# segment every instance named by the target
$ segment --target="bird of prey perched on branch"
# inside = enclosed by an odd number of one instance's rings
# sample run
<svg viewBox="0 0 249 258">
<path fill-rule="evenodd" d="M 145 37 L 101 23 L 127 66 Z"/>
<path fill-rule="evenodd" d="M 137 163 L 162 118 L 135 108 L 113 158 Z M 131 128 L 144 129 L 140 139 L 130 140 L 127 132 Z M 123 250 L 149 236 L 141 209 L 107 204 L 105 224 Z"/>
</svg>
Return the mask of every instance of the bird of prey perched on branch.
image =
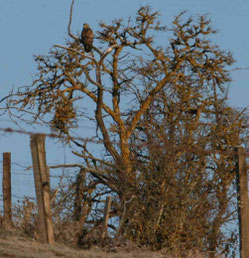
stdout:
<svg viewBox="0 0 249 258">
<path fill-rule="evenodd" d="M 81 34 L 81 42 L 84 46 L 85 51 L 87 52 L 91 52 L 93 44 L 93 32 L 88 24 L 85 23 L 83 26 L 83 28 Z"/>
</svg>

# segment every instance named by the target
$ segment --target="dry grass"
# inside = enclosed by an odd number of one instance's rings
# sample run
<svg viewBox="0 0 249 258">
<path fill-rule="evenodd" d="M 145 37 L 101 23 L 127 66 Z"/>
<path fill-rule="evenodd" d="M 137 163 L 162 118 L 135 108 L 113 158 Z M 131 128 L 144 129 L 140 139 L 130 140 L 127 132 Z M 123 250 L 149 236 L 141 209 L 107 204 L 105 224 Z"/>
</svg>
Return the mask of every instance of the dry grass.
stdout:
<svg viewBox="0 0 249 258">
<path fill-rule="evenodd" d="M 67 258 L 65 257 L 78 258 L 130 258 L 134 257 L 139 258 L 172 258 L 176 257 L 193 258 L 200 258 L 205 257 L 195 252 L 187 255 L 173 254 L 169 255 L 166 251 L 157 252 L 153 252 L 149 251 L 144 248 L 138 248 L 127 242 L 119 245 L 108 250 L 108 248 L 93 247 L 91 250 L 81 250 L 83 249 L 69 247 L 61 243 L 57 243 L 53 246 L 41 243 L 29 237 L 23 233 L 20 229 L 12 227 L 5 227 L 0 228 L 0 257 L 31 258 L 39 258 L 50 257 L 48 258 L 58 257 Z"/>
<path fill-rule="evenodd" d="M 0 229 L 0 257 L 31 257 L 35 258 L 50 257 L 70 257 L 105 258 L 127 258 L 131 257 L 142 258 L 173 258 L 177 257 L 190 258 L 200 258 L 205 257 L 197 251 L 188 252 L 181 253 L 176 251 L 172 253 L 164 249 L 159 252 L 149 250 L 146 246 L 142 247 L 133 242 L 124 239 L 114 240 L 108 237 L 104 243 L 101 242 L 99 236 L 99 231 L 97 228 L 85 235 L 84 241 L 82 243 L 82 248 L 84 249 L 77 248 L 76 225 L 71 221 L 58 221 L 54 224 L 56 240 L 56 244 L 52 246 L 47 245 L 39 242 L 39 237 L 37 221 L 37 208 L 35 204 L 27 199 L 25 199 L 22 204 L 13 208 L 13 215 L 14 223 L 11 227 L 1 222 L 2 226 Z"/>
</svg>

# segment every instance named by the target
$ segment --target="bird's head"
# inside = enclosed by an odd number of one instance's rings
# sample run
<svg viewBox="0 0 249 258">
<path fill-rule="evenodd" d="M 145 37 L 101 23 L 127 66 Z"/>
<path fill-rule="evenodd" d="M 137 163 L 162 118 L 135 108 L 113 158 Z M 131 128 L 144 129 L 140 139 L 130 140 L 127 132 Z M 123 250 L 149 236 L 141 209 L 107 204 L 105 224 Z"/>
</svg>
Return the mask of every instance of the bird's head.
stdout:
<svg viewBox="0 0 249 258">
<path fill-rule="evenodd" d="M 90 28 L 89 24 L 85 23 L 83 25 L 84 30 L 85 29 L 89 29 Z"/>
</svg>

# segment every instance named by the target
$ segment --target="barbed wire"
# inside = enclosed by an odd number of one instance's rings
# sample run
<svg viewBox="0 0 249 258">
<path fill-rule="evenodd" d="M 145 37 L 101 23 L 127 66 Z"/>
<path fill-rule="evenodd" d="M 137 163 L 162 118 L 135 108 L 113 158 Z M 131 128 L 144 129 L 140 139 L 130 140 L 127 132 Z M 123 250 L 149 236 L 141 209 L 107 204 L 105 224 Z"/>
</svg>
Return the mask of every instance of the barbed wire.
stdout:
<svg viewBox="0 0 249 258">
<path fill-rule="evenodd" d="M 36 201 L 36 197 L 32 196 L 25 195 L 23 196 L 19 196 L 12 194 L 11 197 L 15 199 L 22 200 L 28 199 L 29 200 Z"/>
<path fill-rule="evenodd" d="M 9 127 L 7 128 L 0 128 L 0 131 L 7 133 L 16 133 L 28 135 L 32 135 L 41 134 L 47 136 L 45 137 L 53 138 L 66 139 L 64 140 L 68 139 L 68 137 L 54 134 L 55 133 L 46 133 L 36 132 L 26 131 L 18 129 L 14 129 Z M 70 139 L 79 140 L 89 141 L 94 142 L 93 140 L 89 138 L 77 137 L 70 137 Z"/>
<path fill-rule="evenodd" d="M 18 195 L 14 194 L 11 194 L 11 198 L 16 199 L 25 200 L 23 199 L 36 200 L 36 198 L 33 194 L 33 196 L 24 194 L 23 196 Z M 3 195 L 0 195 L 0 202 L 4 201 L 3 200 Z"/>
<path fill-rule="evenodd" d="M 19 129 L 14 129 L 9 127 L 7 128 L 0 128 L 0 132 L 11 133 L 23 134 L 32 136 L 33 135 L 38 135 L 40 134 L 45 136 L 49 138 L 55 138 L 65 140 L 78 140 L 90 143 L 99 144 L 104 144 L 103 140 L 97 140 L 92 138 L 86 137 L 76 137 L 57 135 L 54 133 L 46 133 L 36 132 L 26 131 Z M 175 152 L 176 151 L 186 151 L 191 152 L 195 154 L 202 154 L 206 155 L 211 154 L 235 155 L 236 155 L 238 151 L 232 150 L 209 150 L 194 146 L 183 144 L 177 146 L 172 144 L 167 144 L 167 147 L 173 147 Z M 148 143 L 139 144 L 129 143 L 130 148 L 131 147 L 143 147 L 148 146 Z M 116 141 L 111 141 L 111 143 L 116 145 L 120 145 L 120 142 Z M 244 152 L 243 154 L 247 157 L 249 157 L 249 152 Z M 159 144 L 154 144 L 156 149 L 161 148 L 157 145 Z M 163 150 L 166 146 L 161 146 Z M 153 146 L 152 142 L 149 145 Z M 241 147 L 239 146 L 233 146 L 236 147 Z"/>
</svg>

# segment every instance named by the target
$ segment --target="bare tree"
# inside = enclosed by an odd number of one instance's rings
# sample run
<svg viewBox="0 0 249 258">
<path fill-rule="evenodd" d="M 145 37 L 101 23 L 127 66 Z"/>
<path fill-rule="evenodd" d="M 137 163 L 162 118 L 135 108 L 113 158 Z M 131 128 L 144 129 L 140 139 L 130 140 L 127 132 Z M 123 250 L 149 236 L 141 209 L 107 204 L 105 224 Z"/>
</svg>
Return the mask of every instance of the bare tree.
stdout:
<svg viewBox="0 0 249 258">
<path fill-rule="evenodd" d="M 112 216 L 118 216 L 122 222 L 120 227 L 112 226 L 121 235 L 131 240 L 150 245 L 157 249 L 165 247 L 172 249 L 177 246 L 181 249 L 181 245 L 188 249 L 195 248 L 215 254 L 226 249 L 224 242 L 226 238 L 221 231 L 222 225 L 231 219 L 234 211 L 229 210 L 229 204 L 233 197 L 232 184 L 234 179 L 233 160 L 229 151 L 232 147 L 241 143 L 242 126 L 247 127 L 243 114 L 235 111 L 226 104 L 226 83 L 231 81 L 227 66 L 231 65 L 234 61 L 230 52 L 225 52 L 212 43 L 210 36 L 215 33 L 207 17 L 185 18 L 185 13 L 179 14 L 168 27 L 160 25 L 158 12 L 154 12 L 148 7 L 142 7 L 138 10 L 135 20 L 130 19 L 126 22 L 120 19 L 114 20 L 111 24 L 99 23 L 100 29 L 95 34 L 95 44 L 91 53 L 86 53 L 78 37 L 72 34 L 71 27 L 74 0 L 72 1 L 68 29 L 69 36 L 66 46 L 54 45 L 47 56 L 39 55 L 35 57 L 38 67 L 38 74 L 32 85 L 23 89 L 9 98 L 8 107 L 18 108 L 22 111 L 32 109 L 34 121 L 41 119 L 48 123 L 51 129 L 66 137 L 70 144 L 74 144 L 78 151 L 73 151 L 82 161 L 82 166 L 86 174 L 84 188 L 77 184 L 77 190 L 81 189 L 74 201 L 75 209 L 74 215 L 78 218 L 82 215 L 79 197 L 87 193 L 88 211 L 84 216 L 84 223 L 87 215 L 96 221 L 100 220 L 93 212 L 101 198 L 109 191 L 114 195 Z M 104 145 L 104 156 L 96 156 L 88 148 L 87 141 L 74 140 L 73 135 L 82 117 L 96 123 L 96 135 L 93 139 Z M 157 44 L 158 36 L 163 39 L 161 45 Z M 213 150 L 221 151 L 218 156 Z"/>
</svg>

